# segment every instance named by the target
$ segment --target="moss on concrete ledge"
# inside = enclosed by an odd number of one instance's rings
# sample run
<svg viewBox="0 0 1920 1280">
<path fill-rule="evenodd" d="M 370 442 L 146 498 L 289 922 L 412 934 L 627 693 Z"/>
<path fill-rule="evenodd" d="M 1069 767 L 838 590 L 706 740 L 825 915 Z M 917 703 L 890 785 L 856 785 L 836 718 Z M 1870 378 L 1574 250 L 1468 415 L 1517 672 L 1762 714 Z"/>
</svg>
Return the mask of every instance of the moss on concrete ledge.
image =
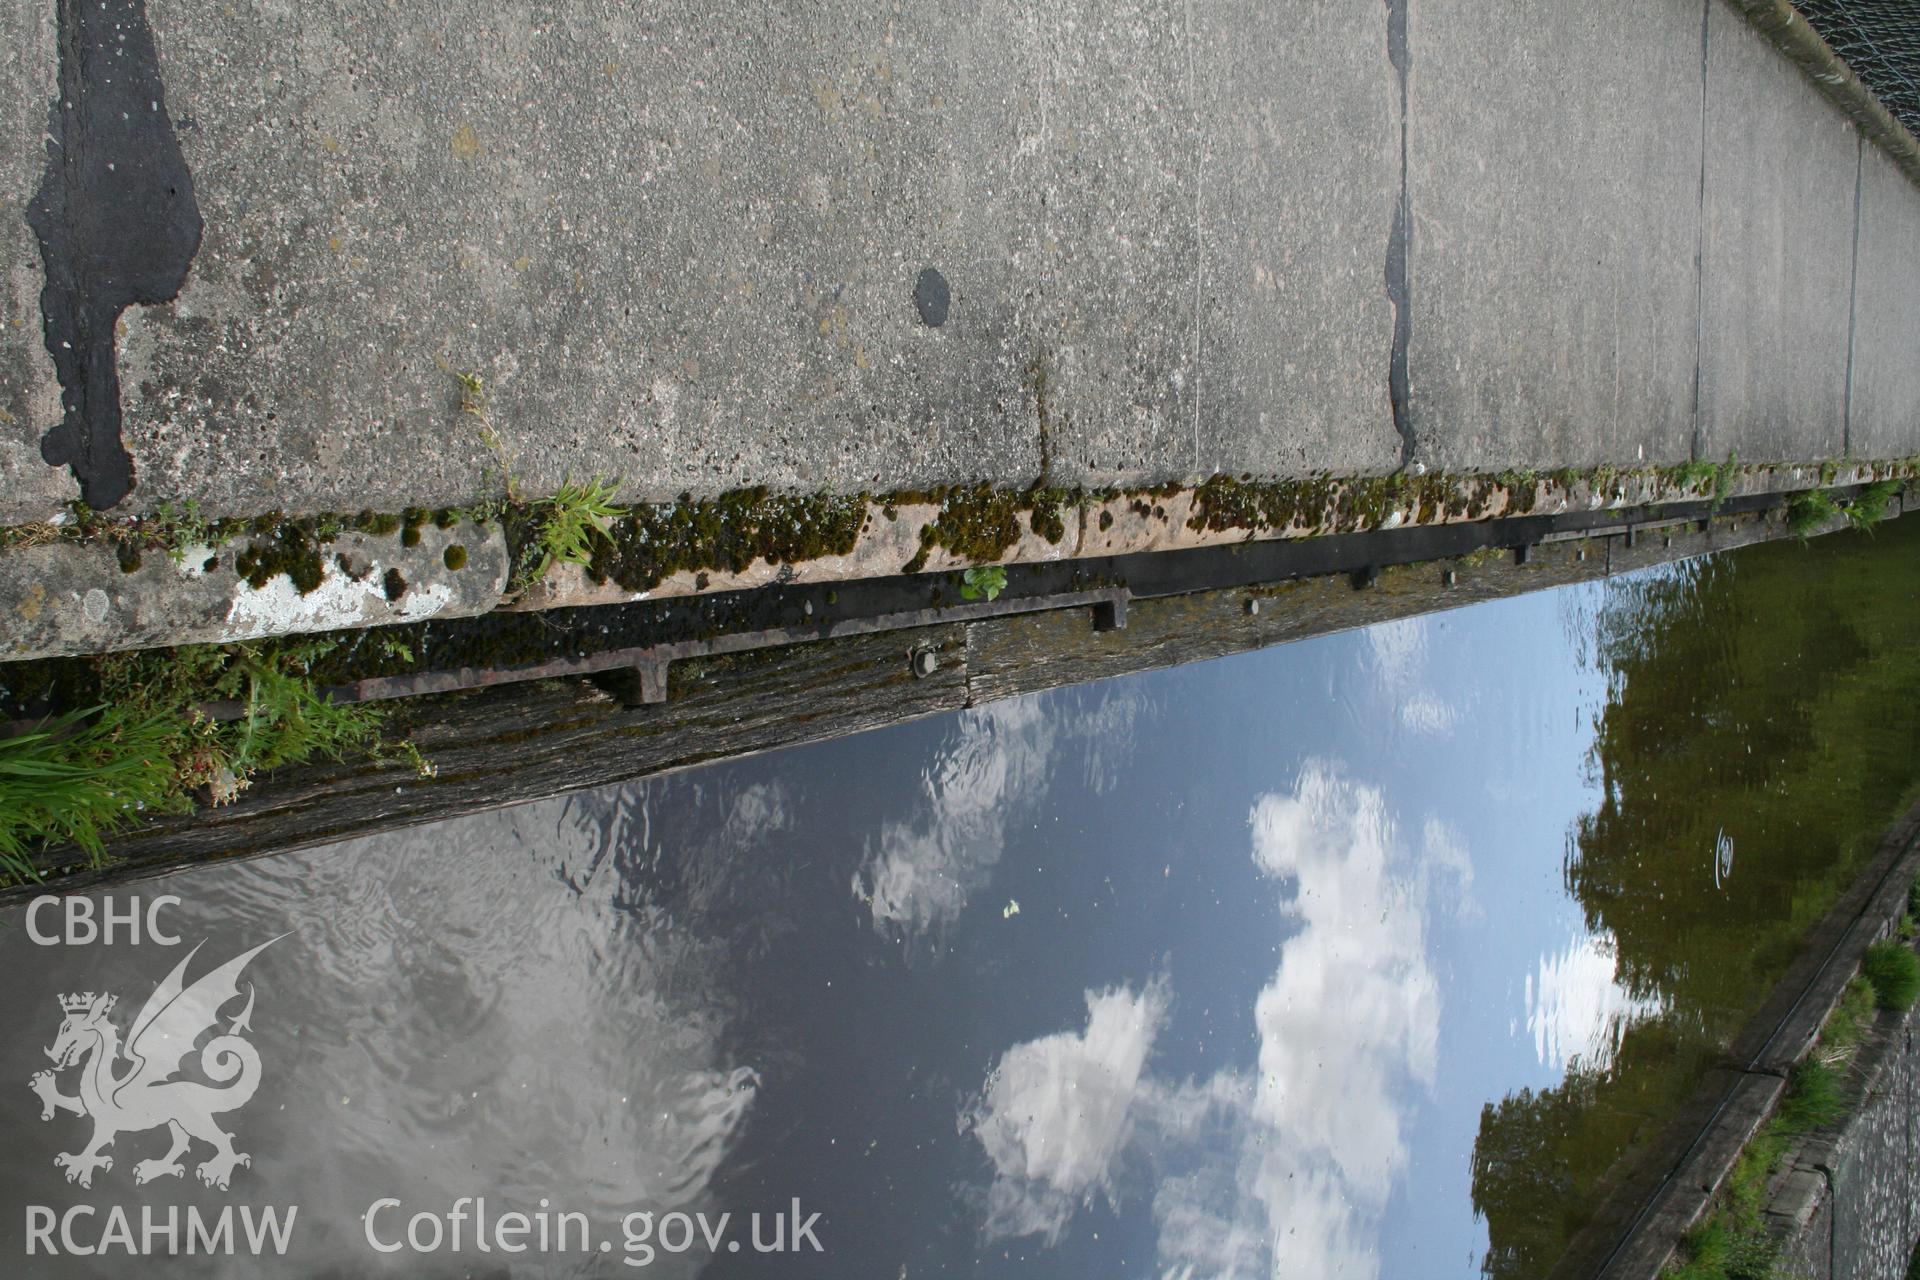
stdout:
<svg viewBox="0 0 1920 1280">
<path fill-rule="evenodd" d="M 869 518 L 869 498 L 864 494 L 851 497 L 777 495 L 763 487 L 733 491 L 707 500 L 684 495 L 672 505 L 637 507 L 607 526 L 607 537 L 597 541 L 586 571 L 593 582 L 612 582 L 629 591 L 647 591 L 675 572 L 705 570 L 740 572 L 759 559 L 771 564 L 791 564 L 852 552 Z M 509 512 L 507 527 L 517 564 L 522 548 L 537 536 L 533 512 Z"/>
<path fill-rule="evenodd" d="M 935 508 L 916 531 L 917 549 L 898 571 L 921 572 L 937 550 L 968 565 L 1005 561 L 1028 533 L 1074 556 L 1090 525 L 1105 535 L 1130 514 L 1162 530 L 1179 526 L 1194 535 L 1307 536 L 1579 508 L 1725 496 L 1736 489 L 1795 491 L 1841 479 L 1904 480 L 1920 474 L 1919 457 L 1883 461 L 1788 465 L 1690 464 L 1629 469 L 1606 467 L 1457 474 L 1435 473 L 1346 478 L 1320 473 L 1293 480 L 1217 475 L 1198 483 L 1092 489 L 1035 485 L 1016 490 L 979 483 L 851 496 L 775 494 L 764 486 L 626 509 L 595 538 L 585 572 L 590 581 L 633 593 L 648 592 L 674 574 L 739 574 L 756 563 L 788 567 L 852 553 L 878 521 L 898 521 L 908 508 Z M 398 533 L 403 546 L 419 546 L 424 531 L 500 521 L 515 565 L 540 538 L 543 502 L 514 500 L 471 507 L 290 516 L 275 511 L 248 519 L 203 520 L 190 502 L 129 520 L 109 520 L 78 505 L 64 522 L 0 529 L 0 550 L 64 542 L 109 545 L 128 574 L 155 550 L 181 561 L 191 549 L 237 544 L 227 566 L 248 585 L 259 590 L 283 575 L 302 595 L 315 591 L 335 557 L 328 546 L 348 530 L 384 537 Z M 201 553 L 196 562 L 220 566 L 222 560 Z"/>
</svg>

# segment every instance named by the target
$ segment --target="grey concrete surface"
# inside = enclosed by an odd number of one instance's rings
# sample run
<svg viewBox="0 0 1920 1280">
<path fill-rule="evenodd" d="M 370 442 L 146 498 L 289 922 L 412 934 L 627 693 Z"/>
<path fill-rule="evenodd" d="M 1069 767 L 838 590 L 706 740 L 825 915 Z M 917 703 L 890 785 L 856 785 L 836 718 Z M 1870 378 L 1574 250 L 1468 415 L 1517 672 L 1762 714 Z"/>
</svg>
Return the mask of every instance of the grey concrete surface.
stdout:
<svg viewBox="0 0 1920 1280">
<path fill-rule="evenodd" d="M 1822 1193 L 1803 1228 L 1793 1231 L 1784 1242 L 1776 1271 L 1787 1280 L 1837 1280 L 1831 1269 L 1832 1201 Z M 1804 1170 L 1798 1174 L 1819 1181 L 1824 1189 L 1824 1179 L 1816 1171 Z"/>
<path fill-rule="evenodd" d="M 1563 465 L 1670 463 L 1691 458 L 1696 326 L 1695 256 L 1700 184 L 1701 5 L 1657 2 L 1632 11 L 1570 0 L 1543 5 L 1519 0 L 1432 0 L 1414 6 L 1410 155 L 1413 221 L 1411 387 L 1422 450 L 1450 469 L 1503 467 L 1533 455 Z"/>
<path fill-rule="evenodd" d="M 1853 361 L 1849 443 L 1856 456 L 1894 456 L 1920 447 L 1920 337 L 1913 307 L 1920 296 L 1920 204 L 1908 179 L 1875 148 L 1866 147 L 1862 157 L 1860 225 L 1853 330 Z"/>
<path fill-rule="evenodd" d="M 59 419 L 61 408 L 52 362 L 41 343 L 41 291 L 43 280 L 38 244 L 24 217 L 25 206 L 48 161 L 44 145 L 48 105 L 54 92 L 56 67 L 54 11 L 52 5 L 0 3 L 0 521 L 19 513 L 46 513 L 78 492 L 68 473 L 45 465 L 38 450 L 40 433 Z"/>
<path fill-rule="evenodd" d="M 1052 476 L 1064 482 L 1249 469 L 1383 471 L 1397 460 L 1377 405 L 1385 326 L 1377 272 L 1386 215 L 1381 23 L 1344 23 L 1326 0 L 1242 43 L 1240 16 L 1218 11 L 1196 32 L 1182 3 L 967 7 L 835 5 L 750 13 L 730 5 L 481 7 L 373 20 L 353 5 L 252 6 L 229 15 L 207 0 L 151 0 L 149 14 L 207 226 L 206 243 L 177 302 L 128 314 L 121 356 L 140 505 L 193 495 L 211 512 L 443 502 L 470 497 L 493 465 L 446 369 L 477 371 L 521 483 L 536 492 L 571 476 L 623 476 L 638 499 L 753 484 L 848 491 L 983 477 L 1021 484 L 1042 472 L 1040 389 L 1045 388 Z M 911 303 L 915 277 L 931 265 L 951 282 L 951 318 L 935 330 Z M 8 454 L 28 455 L 50 412 L 44 396 L 7 424 Z M 24 332 L 0 350 L 10 383 L 46 366 L 46 356 Z M 1220 209 L 1208 219 L 1199 140 L 1231 141 L 1213 180 Z M 7 169 L 10 208 L 32 190 L 37 164 Z M 15 519 L 44 506 L 45 487 L 0 498 Z M 8 114 L 13 129 L 45 117 L 42 91 Z M 30 286 L 39 266 L 23 240 L 9 254 Z M 1213 311 L 1219 357 L 1204 355 L 1201 310 Z M 1210 408 L 1198 360 L 1222 363 Z M 1322 168 L 1344 180 L 1310 190 L 1297 175 Z M 1250 442 L 1237 426 L 1264 413 L 1269 425 Z"/>
<path fill-rule="evenodd" d="M 1888 1057 L 1869 1084 L 1859 1112 L 1838 1143 L 1832 1161 L 1831 1274 L 1865 1280 L 1904 1280 L 1914 1248 L 1913 1212 L 1917 1189 L 1911 1157 L 1915 1066 L 1904 1024 Z"/>
<path fill-rule="evenodd" d="M 1757 32 L 1733 11 L 1717 3 L 1709 7 L 1700 402 L 1697 448 L 1702 458 L 1722 458 L 1732 449 L 1751 461 L 1837 456 L 1844 447 L 1845 384 L 1858 142 L 1853 125 Z"/>
<path fill-rule="evenodd" d="M 147 0 L 167 93 L 207 230 L 178 299 L 127 311 L 118 356 L 137 510 L 192 497 L 210 514 L 447 504 L 496 486 L 499 464 L 460 405 L 450 369 L 476 372 L 522 488 L 617 475 L 636 500 L 739 487 L 894 489 L 962 479 L 1155 480 L 1228 472 L 1382 474 L 1402 460 L 1386 386 L 1395 325 L 1384 272 L 1401 174 L 1400 87 L 1386 47 L 1390 15 L 1407 15 L 1411 417 L 1426 464 L 1494 469 L 1682 460 L 1690 451 L 1695 339 L 1703 339 L 1702 453 L 1817 460 L 1841 450 L 1855 145 L 1852 129 L 1789 62 L 1710 0 L 1705 315 L 1695 310 L 1701 143 L 1700 4 L 1659 0 L 1621 21 L 1588 4 L 1203 0 L 851 4 L 749 9 L 709 0 L 637 8 L 592 0 L 372 8 L 339 1 Z M 20 213 L 39 182 L 55 70 L 54 5 L 5 0 L 0 23 L 0 522 L 42 519 L 77 490 L 37 453 L 61 406 L 38 324 L 42 263 Z M 1864 445 L 1889 456 L 1920 450 L 1911 378 L 1894 338 L 1920 304 L 1890 288 L 1867 294 L 1873 339 L 1859 346 Z M 1897 263 L 1920 215 L 1920 192 L 1869 166 L 1869 254 Z M 950 283 L 951 314 L 934 329 L 915 310 L 914 281 L 930 266 Z"/>
<path fill-rule="evenodd" d="M 1219 123 L 1198 134 L 1193 214 L 1203 242 L 1193 343 L 1198 359 L 1192 392 L 1199 411 L 1195 469 L 1292 475 L 1323 469 L 1337 473 L 1381 474 L 1400 464 L 1400 437 L 1392 421 L 1386 377 L 1394 320 L 1382 274 L 1399 174 L 1398 102 L 1386 56 L 1386 4 L 1289 6 L 1279 17 L 1263 0 L 1219 0 L 1194 6 L 1196 76 L 1205 119 Z"/>
</svg>

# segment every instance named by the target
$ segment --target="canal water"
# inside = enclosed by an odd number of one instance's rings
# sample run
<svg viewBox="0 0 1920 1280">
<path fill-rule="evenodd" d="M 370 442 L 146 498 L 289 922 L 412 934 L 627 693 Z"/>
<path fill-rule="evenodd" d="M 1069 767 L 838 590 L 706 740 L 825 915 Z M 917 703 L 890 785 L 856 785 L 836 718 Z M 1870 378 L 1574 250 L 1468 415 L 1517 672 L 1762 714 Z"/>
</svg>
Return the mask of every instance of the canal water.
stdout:
<svg viewBox="0 0 1920 1280">
<path fill-rule="evenodd" d="M 1654 1134 L 1747 1017 L 1920 780 L 1920 520 L 1861 534 L 1770 546 L 1181 668 L 1045 694 L 846 739 L 277 858 L 184 872 L 0 921 L 0 1082 L 0 1250 L 6 1275 L 930 1277 L 1541 1277 L 1594 1208 L 1609 1168 Z"/>
</svg>

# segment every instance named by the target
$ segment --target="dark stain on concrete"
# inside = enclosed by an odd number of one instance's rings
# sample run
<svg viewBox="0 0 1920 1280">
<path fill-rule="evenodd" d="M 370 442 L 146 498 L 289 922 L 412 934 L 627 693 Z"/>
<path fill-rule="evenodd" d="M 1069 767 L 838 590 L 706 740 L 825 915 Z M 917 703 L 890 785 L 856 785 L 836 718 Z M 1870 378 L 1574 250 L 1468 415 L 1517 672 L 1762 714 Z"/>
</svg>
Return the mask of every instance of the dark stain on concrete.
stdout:
<svg viewBox="0 0 1920 1280">
<path fill-rule="evenodd" d="M 914 292 L 915 306 L 921 321 L 931 327 L 940 327 L 947 321 L 951 298 L 949 283 L 939 271 L 932 267 L 926 267 L 919 273 Z"/>
<path fill-rule="evenodd" d="M 62 388 L 63 420 L 42 437 L 42 456 L 50 465 L 71 467 L 87 505 L 101 510 L 118 504 L 134 486 L 132 458 L 123 444 L 115 326 L 126 306 L 164 303 L 177 296 L 201 241 L 203 225 L 187 167 L 167 111 L 157 52 L 142 0 L 59 0 L 59 92 L 50 109 L 47 171 L 25 215 L 39 241 L 47 279 L 42 298 L 44 338 Z"/>
<path fill-rule="evenodd" d="M 1408 171 L 1408 135 L 1410 55 L 1407 12 L 1409 0 L 1386 0 L 1388 12 L 1388 56 L 1397 80 L 1400 141 L 1400 188 L 1391 230 L 1385 271 L 1387 292 L 1395 313 L 1389 371 L 1389 396 L 1394 424 L 1401 437 L 1401 466 L 1406 466 L 1414 460 L 1417 444 L 1409 396 L 1408 352 L 1411 326 L 1407 260 L 1412 231 Z"/>
</svg>

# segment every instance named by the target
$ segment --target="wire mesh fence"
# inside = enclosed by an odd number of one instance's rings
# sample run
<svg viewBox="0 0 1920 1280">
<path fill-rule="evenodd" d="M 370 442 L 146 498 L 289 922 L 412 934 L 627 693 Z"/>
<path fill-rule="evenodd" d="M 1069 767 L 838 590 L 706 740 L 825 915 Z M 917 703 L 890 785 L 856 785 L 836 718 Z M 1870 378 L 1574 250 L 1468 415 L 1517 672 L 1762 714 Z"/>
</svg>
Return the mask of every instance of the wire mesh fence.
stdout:
<svg viewBox="0 0 1920 1280">
<path fill-rule="evenodd" d="M 1840 55 L 1890 112 L 1915 134 L 1920 136 L 1920 0 L 1793 0 L 1795 7 L 1827 43 Z"/>
</svg>

